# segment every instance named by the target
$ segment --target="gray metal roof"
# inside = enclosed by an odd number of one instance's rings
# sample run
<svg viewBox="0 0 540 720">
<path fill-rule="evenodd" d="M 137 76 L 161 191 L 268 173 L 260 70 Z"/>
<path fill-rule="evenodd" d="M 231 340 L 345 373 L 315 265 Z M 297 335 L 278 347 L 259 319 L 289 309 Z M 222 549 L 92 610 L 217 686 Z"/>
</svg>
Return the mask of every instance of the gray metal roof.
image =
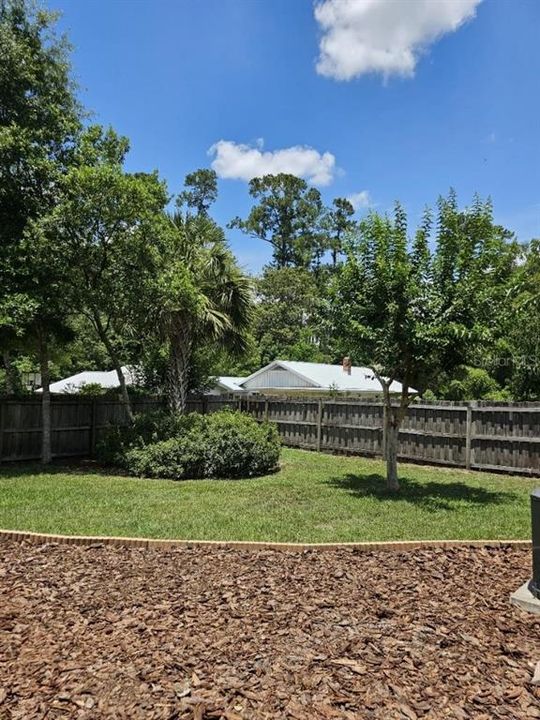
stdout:
<svg viewBox="0 0 540 720">
<path fill-rule="evenodd" d="M 381 385 L 374 375 L 373 370 L 366 367 L 353 366 L 350 375 L 344 372 L 342 365 L 335 365 L 320 363 L 276 360 L 244 379 L 241 384 L 246 390 L 250 380 L 273 368 L 280 367 L 308 382 L 313 387 L 327 390 L 332 389 L 344 391 L 369 392 L 382 392 Z M 402 387 L 400 382 L 393 382 L 390 387 L 390 391 L 394 393 L 401 392 Z"/>
<path fill-rule="evenodd" d="M 246 392 L 239 384 L 246 379 L 243 377 L 225 376 L 221 376 L 216 378 L 216 384 L 225 389 L 231 392 Z"/>
</svg>

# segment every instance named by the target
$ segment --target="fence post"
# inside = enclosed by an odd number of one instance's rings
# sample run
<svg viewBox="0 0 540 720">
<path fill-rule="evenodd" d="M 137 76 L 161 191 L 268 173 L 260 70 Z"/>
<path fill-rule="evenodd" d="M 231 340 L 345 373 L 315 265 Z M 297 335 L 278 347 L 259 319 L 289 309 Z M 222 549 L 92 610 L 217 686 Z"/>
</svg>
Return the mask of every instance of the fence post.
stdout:
<svg viewBox="0 0 540 720">
<path fill-rule="evenodd" d="M 322 417 L 324 409 L 322 399 L 318 399 L 317 429 L 316 448 L 319 453 L 321 450 L 322 422 Z"/>
<path fill-rule="evenodd" d="M 5 414 L 5 403 L 0 400 L 0 462 L 2 461 L 3 455 L 3 444 L 4 436 Z"/>
<path fill-rule="evenodd" d="M 468 471 L 471 467 L 471 451 L 472 429 L 472 409 L 473 402 L 468 402 L 466 408 L 466 434 L 465 457 L 465 466 Z"/>
<path fill-rule="evenodd" d="M 90 456 L 94 458 L 96 446 L 97 432 L 97 401 L 94 397 L 91 402 L 91 408 L 90 431 Z"/>
<path fill-rule="evenodd" d="M 265 398 L 264 418 L 264 420 L 267 424 L 268 421 L 269 415 L 269 403 L 268 398 Z"/>
</svg>

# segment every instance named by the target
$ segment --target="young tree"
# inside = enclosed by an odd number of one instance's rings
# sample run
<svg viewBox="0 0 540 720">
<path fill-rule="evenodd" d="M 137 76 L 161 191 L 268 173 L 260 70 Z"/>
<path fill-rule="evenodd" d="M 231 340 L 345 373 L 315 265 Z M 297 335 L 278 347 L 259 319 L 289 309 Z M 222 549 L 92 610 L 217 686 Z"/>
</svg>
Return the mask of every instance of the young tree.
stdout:
<svg viewBox="0 0 540 720">
<path fill-rule="evenodd" d="M 236 218 L 231 222 L 230 227 L 238 228 L 252 236 L 268 242 L 272 247 L 275 267 L 281 268 L 294 266 L 307 268 L 311 263 L 320 238 L 320 224 L 322 209 L 322 203 L 319 191 L 314 188 L 310 188 L 304 180 L 293 175 L 281 173 L 252 179 L 249 184 L 250 195 L 258 202 L 251 210 L 246 220 Z"/>
<path fill-rule="evenodd" d="M 54 336 L 64 335 L 59 330 L 59 315 L 55 315 L 55 306 L 62 296 L 61 266 L 54 268 L 52 255 L 44 258 L 40 268 L 33 266 L 34 254 L 29 233 L 29 225 L 48 212 L 57 200 L 59 183 L 71 161 L 73 147 L 80 129 L 81 110 L 74 93 L 66 44 L 55 32 L 56 15 L 36 8 L 34 3 L 23 0 L 0 0 L 0 323 L 7 318 L 10 331 L 0 334 L 3 339 L 18 337 L 33 341 L 40 358 L 43 388 L 43 461 L 50 460 L 50 406 L 48 385 L 49 351 Z M 13 318 L 22 324 L 13 326 Z M 14 313 L 15 303 L 20 306 Z"/>
<path fill-rule="evenodd" d="M 493 222 L 491 205 L 477 199 L 470 210 L 459 212 L 454 193 L 439 202 L 435 249 L 430 249 L 431 216 L 427 213 L 412 242 L 408 240 L 406 215 L 402 207 L 397 204 L 393 220 L 373 213 L 362 222 L 348 249 L 347 259 L 335 280 L 333 303 L 334 325 L 355 361 L 371 367 L 382 388 L 385 416 L 387 483 L 389 490 L 399 490 L 397 469 L 398 435 L 400 427 L 415 393 L 424 391 L 437 381 L 438 376 L 466 363 L 490 336 L 493 316 L 501 299 L 501 286 L 513 269 L 516 248 Z M 392 396 L 391 385 L 396 380 L 403 385 L 398 399 Z"/>
</svg>

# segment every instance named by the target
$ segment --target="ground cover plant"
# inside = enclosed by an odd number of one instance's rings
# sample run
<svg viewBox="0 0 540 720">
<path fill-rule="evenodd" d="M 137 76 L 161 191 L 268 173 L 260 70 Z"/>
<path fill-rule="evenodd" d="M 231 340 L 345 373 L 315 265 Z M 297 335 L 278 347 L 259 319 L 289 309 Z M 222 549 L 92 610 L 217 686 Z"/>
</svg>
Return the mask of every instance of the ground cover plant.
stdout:
<svg viewBox="0 0 540 720">
<path fill-rule="evenodd" d="M 7 542 L 0 545 L 0 716 L 8 718 L 51 718 L 157 720 L 353 720 L 530 719 L 540 717 L 540 687 L 531 683 L 540 645 L 540 620 L 509 605 L 508 596 L 530 573 L 530 551 L 507 548 L 355 553 L 346 550 L 309 552 L 243 551 L 216 547 L 162 550 L 106 547 L 36 546 Z"/>
<path fill-rule="evenodd" d="M 530 539 L 529 493 L 539 482 L 533 479 L 426 466 L 403 465 L 403 493 L 397 497 L 385 490 L 383 462 L 366 458 L 335 456 L 285 448 L 282 454 L 280 472 L 244 480 L 189 480 L 178 482 L 162 479 L 143 479 L 122 476 L 112 470 L 100 470 L 89 465 L 69 468 L 58 464 L 45 469 L 37 465 L 4 465 L 0 470 L 0 527 L 54 533 L 220 540 L 303 541 L 317 542 L 424 539 Z"/>
<path fill-rule="evenodd" d="M 228 410 L 224 410 L 208 415 L 194 413 L 183 415 L 158 411 L 137 416 L 133 424 L 126 428 L 115 427 L 110 429 L 98 446 L 98 459 L 103 463 L 125 469 L 129 474 L 143 477 L 164 478 L 179 480 L 189 478 L 236 478 L 257 476 L 277 469 L 280 451 L 280 440 L 275 426 L 267 423 L 259 423 L 248 415 Z"/>
</svg>

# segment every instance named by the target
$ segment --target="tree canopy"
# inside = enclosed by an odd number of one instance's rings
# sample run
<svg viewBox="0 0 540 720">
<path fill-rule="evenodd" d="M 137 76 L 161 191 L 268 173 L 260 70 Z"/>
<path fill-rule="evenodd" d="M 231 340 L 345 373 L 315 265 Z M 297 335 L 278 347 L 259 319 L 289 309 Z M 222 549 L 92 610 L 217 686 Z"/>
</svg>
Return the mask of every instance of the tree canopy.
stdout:
<svg viewBox="0 0 540 720">
<path fill-rule="evenodd" d="M 401 205 L 396 204 L 393 218 L 372 213 L 362 222 L 348 246 L 346 261 L 335 279 L 332 299 L 334 328 L 354 361 L 372 368 L 381 385 L 386 411 L 387 480 L 389 488 L 397 489 L 397 433 L 410 403 L 416 393 L 421 393 L 436 384 L 443 373 L 450 373 L 470 360 L 493 336 L 493 318 L 503 300 L 501 289 L 513 270 L 518 248 L 493 221 L 491 204 L 476 198 L 471 208 L 460 212 L 454 192 L 439 201 L 434 246 L 430 245 L 432 218 L 428 211 L 412 239 L 408 237 L 407 216 Z M 393 399 L 391 386 L 395 380 L 403 385 L 399 398 Z"/>
</svg>

